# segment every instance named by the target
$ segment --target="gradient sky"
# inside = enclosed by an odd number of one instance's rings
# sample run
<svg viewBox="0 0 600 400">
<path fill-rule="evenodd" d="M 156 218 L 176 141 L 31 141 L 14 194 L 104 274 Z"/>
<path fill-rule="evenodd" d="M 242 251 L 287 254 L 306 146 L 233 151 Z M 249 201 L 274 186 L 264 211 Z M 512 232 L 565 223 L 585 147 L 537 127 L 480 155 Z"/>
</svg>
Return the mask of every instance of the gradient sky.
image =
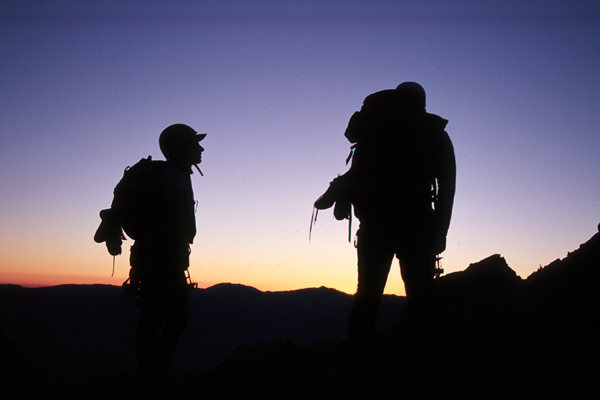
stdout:
<svg viewBox="0 0 600 400">
<path fill-rule="evenodd" d="M 148 155 L 161 159 L 157 136 L 165 126 L 182 121 L 207 134 L 202 167 L 205 177 L 193 174 L 198 232 L 193 248 L 191 274 L 203 287 L 221 282 L 243 283 L 264 290 L 283 290 L 325 285 L 353 294 L 356 283 L 356 253 L 347 239 L 347 223 L 335 221 L 330 210 L 320 213 L 309 244 L 308 233 L 313 203 L 335 175 L 345 172 L 349 144 L 343 135 L 348 119 L 368 94 L 408 80 L 418 81 L 427 89 L 427 110 L 450 120 L 447 129 L 455 145 L 458 174 L 454 213 L 443 263 L 448 273 L 499 252 L 522 278 L 575 248 L 592 236 L 600 219 L 600 197 L 597 124 L 600 108 L 600 7 L 596 1 L 277 1 L 3 1 L 0 7 L 0 282 L 39 285 L 66 283 L 122 283 L 128 271 L 128 255 L 117 257 L 115 277 L 111 279 L 112 257 L 91 239 L 99 222 L 98 211 L 110 205 L 113 188 L 125 167 Z M 404 294 L 397 267 L 393 266 L 386 293 Z"/>
</svg>

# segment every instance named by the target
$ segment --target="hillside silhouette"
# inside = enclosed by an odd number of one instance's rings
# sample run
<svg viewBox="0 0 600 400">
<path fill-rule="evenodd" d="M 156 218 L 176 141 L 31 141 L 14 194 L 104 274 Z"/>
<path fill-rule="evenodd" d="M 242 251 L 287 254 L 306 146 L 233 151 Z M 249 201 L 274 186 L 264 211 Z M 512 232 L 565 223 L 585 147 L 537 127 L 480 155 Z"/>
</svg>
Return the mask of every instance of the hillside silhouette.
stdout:
<svg viewBox="0 0 600 400">
<path fill-rule="evenodd" d="M 130 385 L 137 367 L 133 342 L 138 316 L 134 298 L 123 295 L 120 287 L 105 285 L 66 285 L 38 288 L 26 288 L 14 285 L 0 285 L 0 338 L 4 356 L 2 367 L 7 382 L 22 379 L 27 382 L 32 382 L 44 392 L 48 390 L 69 391 L 71 386 L 84 384 L 91 379 L 100 379 L 103 385 Z M 237 284 L 219 284 L 208 288 L 195 290 L 189 295 L 190 306 L 189 327 L 181 342 L 181 350 L 176 353 L 173 368 L 177 371 L 193 371 L 197 373 L 211 369 L 221 363 L 243 344 L 283 340 L 310 346 L 315 341 L 339 342 L 344 339 L 347 319 L 353 296 L 326 287 L 279 292 L 263 292 L 251 287 Z M 382 315 L 379 321 L 380 328 L 389 324 L 404 307 L 405 298 L 396 296 L 385 296 Z M 103 381 L 106 376 L 112 377 Z"/>
<path fill-rule="evenodd" d="M 522 398 L 578 398 L 591 390 L 595 381 L 595 361 L 598 357 L 598 299 L 596 286 L 599 280 L 600 234 L 596 234 L 576 250 L 522 279 L 497 254 L 470 265 L 463 271 L 446 275 L 435 281 L 438 327 L 425 351 L 415 349 L 415 336 L 410 319 L 397 318 L 404 305 L 404 297 L 385 296 L 377 340 L 367 364 L 358 368 L 350 362 L 344 340 L 347 317 L 352 301 L 351 296 L 331 289 L 317 288 L 285 292 L 264 292 L 242 285 L 222 284 L 191 293 L 190 329 L 184 336 L 174 364 L 173 395 L 177 398 L 244 398 L 285 399 L 332 398 L 386 398 L 391 394 L 408 398 L 454 398 L 468 396 L 487 399 Z M 33 289 L 5 285 L 0 287 L 2 374 L 14 389 L 25 384 L 31 394 L 57 394 L 63 397 L 107 398 L 132 398 L 135 393 L 135 359 L 131 339 L 135 327 L 136 311 L 133 299 L 123 296 L 118 287 L 101 285 L 81 286 L 71 285 Z"/>
<path fill-rule="evenodd" d="M 366 366 L 358 371 L 350 363 L 344 345 L 317 344 L 307 347 L 282 342 L 242 347 L 222 365 L 192 382 L 194 389 L 205 391 L 210 399 L 218 396 L 297 399 L 320 398 L 363 398 L 367 399 L 395 397 L 418 398 L 462 398 L 466 396 L 485 399 L 556 398 L 563 399 L 580 398 L 592 391 L 595 380 L 595 361 L 598 357 L 598 299 L 596 286 L 599 280 L 600 234 L 596 234 L 577 250 L 522 279 L 510 268 L 502 257 L 496 254 L 471 265 L 464 271 L 449 274 L 435 281 L 438 329 L 427 352 L 416 352 L 413 347 L 415 337 L 411 337 L 411 322 L 399 319 L 380 334 L 371 358 Z"/>
</svg>

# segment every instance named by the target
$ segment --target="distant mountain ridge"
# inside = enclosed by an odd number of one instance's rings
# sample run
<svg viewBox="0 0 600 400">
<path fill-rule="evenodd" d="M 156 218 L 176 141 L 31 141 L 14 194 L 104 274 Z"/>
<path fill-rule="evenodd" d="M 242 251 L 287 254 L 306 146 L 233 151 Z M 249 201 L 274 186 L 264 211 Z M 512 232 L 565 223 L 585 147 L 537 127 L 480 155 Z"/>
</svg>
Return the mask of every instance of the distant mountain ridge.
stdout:
<svg viewBox="0 0 600 400">
<path fill-rule="evenodd" d="M 128 371 L 137 368 L 133 343 L 139 310 L 135 304 L 135 299 L 124 295 L 120 287 L 109 285 L 75 285 L 69 284 L 49 287 L 27 288 L 16 285 L 0 285 L 0 326 L 4 339 L 11 342 L 37 374 L 48 380 L 68 383 L 87 375 L 99 374 L 107 370 Z M 214 367 L 225 360 L 239 345 L 280 340 L 309 345 L 316 341 L 339 342 L 344 339 L 347 318 L 353 297 L 333 289 L 323 287 L 277 292 L 263 292 L 252 287 L 238 284 L 223 283 L 204 289 L 197 289 L 189 295 L 190 309 L 188 327 L 182 339 L 173 364 L 174 368 L 199 371 Z M 385 296 L 379 326 L 383 327 L 391 322 L 404 306 L 404 297 Z"/>
<path fill-rule="evenodd" d="M 222 398 L 257 397 L 265 399 L 364 398 L 380 398 L 391 392 L 415 398 L 476 396 L 480 398 L 577 398 L 594 389 L 599 324 L 597 287 L 600 276 L 600 233 L 575 250 L 522 280 L 498 253 L 470 265 L 463 271 L 446 275 L 436 280 L 437 329 L 435 339 L 424 353 L 415 347 L 411 320 L 396 319 L 404 305 L 405 298 L 387 296 L 382 307 L 381 333 L 374 348 L 368 370 L 359 374 L 349 359 L 343 340 L 352 296 L 324 287 L 285 292 L 263 292 L 251 287 L 233 284 L 221 284 L 193 292 L 190 297 L 192 311 L 189 328 L 180 345 L 174 366 L 188 372 L 179 379 L 178 394 L 185 397 Z M 133 299 L 123 296 L 117 286 L 68 286 L 28 289 L 15 286 L 0 286 L 0 308 L 3 349 L 20 356 L 25 366 L 33 366 L 34 373 L 68 389 L 74 381 L 85 382 L 71 387 L 71 393 L 77 393 L 93 384 L 99 397 L 113 396 L 131 382 L 116 380 L 115 387 L 106 386 L 106 376 L 117 374 L 122 377 L 134 370 L 133 341 L 137 311 Z"/>
</svg>

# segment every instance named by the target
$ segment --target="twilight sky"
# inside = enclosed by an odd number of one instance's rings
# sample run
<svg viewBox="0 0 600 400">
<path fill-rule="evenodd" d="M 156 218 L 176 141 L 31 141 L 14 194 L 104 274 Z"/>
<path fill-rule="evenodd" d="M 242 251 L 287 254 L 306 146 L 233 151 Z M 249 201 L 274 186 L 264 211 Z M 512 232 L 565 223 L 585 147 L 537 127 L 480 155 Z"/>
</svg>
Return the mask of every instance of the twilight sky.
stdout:
<svg viewBox="0 0 600 400">
<path fill-rule="evenodd" d="M 0 283 L 43 285 L 63 283 L 122 283 L 128 271 L 128 255 L 117 257 L 115 277 L 111 279 L 112 257 L 91 239 L 99 222 L 98 211 L 110 205 L 113 188 L 125 167 L 148 155 L 161 159 L 157 137 L 165 126 L 182 121 L 207 134 L 202 167 L 205 177 L 193 174 L 198 232 L 192 251 L 192 276 L 203 286 L 233 281 L 266 290 L 283 290 L 322 285 L 353 293 L 356 285 L 356 253 L 347 239 L 347 223 L 335 221 L 330 210 L 320 213 L 309 244 L 308 235 L 312 204 L 335 175 L 345 172 L 349 144 L 343 135 L 348 119 L 368 94 L 408 80 L 419 81 L 427 90 L 427 110 L 450 120 L 447 129 L 454 143 L 457 160 L 457 189 L 454 212 L 443 262 L 447 273 L 499 252 L 522 278 L 575 248 L 592 236 L 600 219 L 600 198 L 597 121 L 600 110 L 600 7 L 596 1 L 302 1 L 19 1 L 3 1 L 0 11 Z M 404 294 L 397 267 L 393 266 L 386 293 Z"/>
</svg>

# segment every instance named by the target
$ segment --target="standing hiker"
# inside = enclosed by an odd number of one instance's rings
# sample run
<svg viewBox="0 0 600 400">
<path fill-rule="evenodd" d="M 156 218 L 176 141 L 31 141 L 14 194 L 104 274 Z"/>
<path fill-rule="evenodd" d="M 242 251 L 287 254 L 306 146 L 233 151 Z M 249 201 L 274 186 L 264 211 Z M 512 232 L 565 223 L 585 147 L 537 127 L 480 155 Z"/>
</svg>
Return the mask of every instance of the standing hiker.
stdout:
<svg viewBox="0 0 600 400">
<path fill-rule="evenodd" d="M 315 203 L 316 209 L 326 209 L 335 205 L 334 214 L 338 220 L 350 217 L 352 205 L 360 224 L 357 234 L 358 285 L 349 319 L 348 338 L 350 343 L 362 347 L 372 340 L 378 311 L 392 260 L 398 257 L 408 303 L 404 315 L 411 315 L 419 326 L 424 327 L 432 321 L 432 286 L 435 270 L 436 256 L 445 250 L 454 197 L 456 168 L 453 146 L 445 128 L 448 121 L 425 110 L 425 91 L 418 83 L 404 82 L 395 89 L 379 91 L 368 96 L 364 101 L 362 108 L 351 117 L 345 135 L 352 144 L 352 165 L 345 174 L 334 179 L 327 190 Z"/>
<path fill-rule="evenodd" d="M 122 285 L 127 293 L 139 295 L 140 317 L 136 337 L 136 350 L 140 369 L 142 390 L 152 393 L 166 386 L 168 368 L 178 341 L 187 324 L 187 292 L 196 285 L 191 282 L 188 271 L 190 248 L 196 233 L 195 216 L 195 204 L 191 183 L 192 165 L 201 173 L 197 165 L 201 162 L 203 149 L 199 142 L 206 136 L 183 124 L 174 124 L 163 130 L 159 138 L 159 146 L 167 161 L 153 160 L 149 157 L 126 169 L 123 177 L 115 188 L 113 201 L 110 209 L 100 211 L 102 222 L 95 236 L 96 242 L 105 242 L 111 255 L 121 254 L 121 242 L 125 237 L 122 230 L 136 242 L 131 246 L 129 279 Z"/>
</svg>

